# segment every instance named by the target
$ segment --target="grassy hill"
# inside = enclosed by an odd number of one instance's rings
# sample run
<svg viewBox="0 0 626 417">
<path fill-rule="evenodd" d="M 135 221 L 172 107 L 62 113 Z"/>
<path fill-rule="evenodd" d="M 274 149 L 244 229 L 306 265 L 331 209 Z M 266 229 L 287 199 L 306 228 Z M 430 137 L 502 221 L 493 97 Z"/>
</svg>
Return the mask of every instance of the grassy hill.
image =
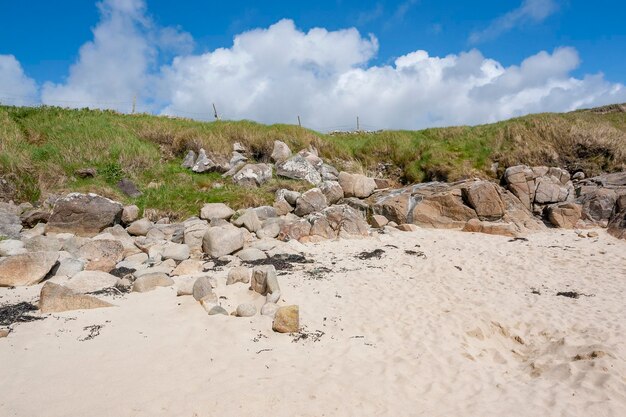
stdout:
<svg viewBox="0 0 626 417">
<path fill-rule="evenodd" d="M 507 166 L 518 164 L 562 166 L 572 171 L 582 170 L 589 175 L 626 169 L 626 106 L 616 105 L 562 114 L 537 114 L 486 125 L 428 129 L 417 131 L 390 131 L 328 135 L 290 125 L 264 125 L 247 121 L 210 123 L 146 115 L 125 115 L 110 111 L 90 110 L 73 110 L 50 107 L 33 108 L 0 106 L 0 175 L 14 184 L 17 190 L 15 198 L 21 201 L 35 201 L 50 193 L 73 191 L 92 191 L 147 208 L 158 209 L 175 216 L 193 215 L 204 202 L 225 201 L 236 207 L 270 203 L 277 188 L 284 187 L 298 189 L 307 188 L 304 184 L 294 181 L 276 179 L 257 190 L 242 189 L 216 174 L 195 174 L 179 167 L 186 150 L 204 147 L 207 151 L 229 156 L 234 142 L 241 142 L 257 160 L 267 160 L 276 139 L 285 141 L 295 152 L 311 144 L 319 149 L 322 157 L 338 167 L 373 174 L 380 171 L 382 164 L 388 164 L 386 173 L 405 183 L 433 180 L 455 180 L 471 176 L 495 177 Z M 145 192 L 137 199 L 125 198 L 114 186 L 121 177 L 131 178 Z M 93 179 L 75 178 L 75 169 L 97 167 L 99 175 Z"/>
</svg>

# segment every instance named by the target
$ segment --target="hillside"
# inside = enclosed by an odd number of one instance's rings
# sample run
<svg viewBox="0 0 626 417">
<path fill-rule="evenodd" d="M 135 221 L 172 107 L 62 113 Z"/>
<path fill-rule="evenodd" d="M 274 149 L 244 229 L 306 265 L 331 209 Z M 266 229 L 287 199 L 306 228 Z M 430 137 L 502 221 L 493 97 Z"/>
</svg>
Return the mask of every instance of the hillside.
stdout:
<svg viewBox="0 0 626 417">
<path fill-rule="evenodd" d="M 220 121 L 211 123 L 147 115 L 129 115 L 97 110 L 73 110 L 50 107 L 33 108 L 0 106 L 0 176 L 10 183 L 2 192 L 19 201 L 37 201 L 47 194 L 71 191 L 92 191 L 124 201 L 133 202 L 141 207 L 158 209 L 176 217 L 195 214 L 203 202 L 224 201 L 236 207 L 270 203 L 277 188 L 307 188 L 297 181 L 275 179 L 257 190 L 243 189 L 215 174 L 195 174 L 179 167 L 186 150 L 204 147 L 208 152 L 229 155 L 234 142 L 241 142 L 256 160 L 266 160 L 271 152 L 274 140 L 283 140 L 295 151 L 310 145 L 317 147 L 321 156 L 340 168 L 389 176 L 403 183 L 437 180 L 451 181 L 470 176 L 497 177 L 507 166 L 518 164 L 560 166 L 572 171 L 582 170 L 589 175 L 626 169 L 626 105 L 614 105 L 601 108 L 561 114 L 537 114 L 486 125 L 428 129 L 417 131 L 385 131 L 370 133 L 323 134 L 291 125 L 264 125 L 247 121 Z M 132 179 L 145 194 L 135 200 L 124 197 L 114 185 L 123 177 Z M 73 173 L 79 168 L 95 167 L 100 175 L 92 179 L 78 179 Z"/>
</svg>

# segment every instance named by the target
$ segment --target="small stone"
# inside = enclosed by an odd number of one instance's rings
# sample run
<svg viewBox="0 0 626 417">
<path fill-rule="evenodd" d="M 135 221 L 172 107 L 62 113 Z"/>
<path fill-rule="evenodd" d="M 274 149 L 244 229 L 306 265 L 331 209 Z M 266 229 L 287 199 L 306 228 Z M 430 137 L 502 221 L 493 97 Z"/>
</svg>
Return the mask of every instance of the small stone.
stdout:
<svg viewBox="0 0 626 417">
<path fill-rule="evenodd" d="M 224 315 L 228 316 L 229 315 L 227 311 L 222 307 L 218 305 L 214 305 L 216 306 L 212 306 L 208 311 L 208 315 Z"/>
<path fill-rule="evenodd" d="M 250 278 L 252 274 L 252 270 L 249 268 L 243 266 L 239 266 L 231 269 L 228 274 L 227 280 L 226 281 L 226 285 L 231 285 L 239 282 L 246 284 L 250 282 Z"/>
<path fill-rule="evenodd" d="M 385 217 L 381 215 L 373 215 L 371 218 L 371 225 L 376 228 L 381 228 L 388 224 L 389 220 Z"/>
<path fill-rule="evenodd" d="M 597 238 L 599 236 L 598 232 L 594 231 L 591 231 L 587 233 L 587 237 L 590 238 Z"/>
<path fill-rule="evenodd" d="M 252 248 L 246 248 L 236 253 L 236 256 L 240 258 L 243 261 L 255 261 L 267 258 L 266 254 L 262 251 L 258 249 Z"/>
<path fill-rule="evenodd" d="M 174 285 L 174 281 L 164 273 L 154 272 L 156 273 L 149 273 L 140 277 L 136 279 L 133 285 L 133 292 L 146 292 L 151 291 L 159 287 L 166 287 Z"/>
<path fill-rule="evenodd" d="M 206 276 L 198 278 L 195 282 L 193 286 L 192 293 L 193 297 L 198 301 L 205 299 L 209 295 L 213 295 L 213 287 L 210 278 Z"/>
<path fill-rule="evenodd" d="M 250 317 L 255 315 L 257 311 L 256 307 L 252 304 L 248 303 L 244 303 L 239 305 L 236 310 L 236 315 L 239 317 Z"/>
<path fill-rule="evenodd" d="M 272 327 L 274 331 L 281 333 L 293 333 L 299 331 L 299 307 L 295 305 L 279 307 L 275 315 Z"/>
<path fill-rule="evenodd" d="M 0 338 L 4 338 L 8 336 L 9 334 L 9 330 L 4 329 L 0 329 Z"/>
<path fill-rule="evenodd" d="M 262 306 L 261 311 L 261 315 L 268 316 L 274 318 L 278 309 L 279 308 L 277 304 L 273 303 L 267 303 Z"/>
<path fill-rule="evenodd" d="M 136 236 L 146 236 L 150 230 L 153 226 L 153 224 L 150 220 L 146 218 L 142 218 L 131 223 L 126 230 L 129 235 Z"/>
<path fill-rule="evenodd" d="M 398 228 L 396 229 L 407 232 L 411 232 L 419 230 L 418 226 L 417 226 L 413 224 L 401 224 L 395 227 Z"/>
</svg>

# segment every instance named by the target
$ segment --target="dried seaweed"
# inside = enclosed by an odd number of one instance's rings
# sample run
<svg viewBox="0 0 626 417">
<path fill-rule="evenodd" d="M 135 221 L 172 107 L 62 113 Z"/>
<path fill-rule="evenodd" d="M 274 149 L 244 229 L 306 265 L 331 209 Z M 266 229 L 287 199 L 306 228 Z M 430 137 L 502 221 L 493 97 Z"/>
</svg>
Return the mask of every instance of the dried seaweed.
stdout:
<svg viewBox="0 0 626 417">
<path fill-rule="evenodd" d="M 370 252 L 364 251 L 355 256 L 359 259 L 364 260 L 373 259 L 371 258 L 381 259 L 382 255 L 386 252 L 384 250 L 380 249 L 376 249 Z"/>
<path fill-rule="evenodd" d="M 313 261 L 308 259 L 301 255 L 288 254 L 277 254 L 267 258 L 251 261 L 245 261 L 244 263 L 248 265 L 254 266 L 263 265 L 273 265 L 276 270 L 288 270 L 293 269 L 293 264 L 298 264 L 313 263 Z"/>
<path fill-rule="evenodd" d="M 17 304 L 0 307 L 0 325 L 5 326 L 9 326 L 15 323 L 28 322 L 45 319 L 43 317 L 33 316 L 26 313 L 38 310 L 36 306 L 27 302 L 21 302 Z"/>
</svg>

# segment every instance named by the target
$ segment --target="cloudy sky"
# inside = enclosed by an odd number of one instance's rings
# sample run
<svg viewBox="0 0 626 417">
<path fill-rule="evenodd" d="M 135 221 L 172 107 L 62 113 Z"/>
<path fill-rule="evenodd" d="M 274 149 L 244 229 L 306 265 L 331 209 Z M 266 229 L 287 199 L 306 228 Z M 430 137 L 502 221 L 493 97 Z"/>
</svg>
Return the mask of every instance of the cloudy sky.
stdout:
<svg viewBox="0 0 626 417">
<path fill-rule="evenodd" d="M 266 123 L 294 123 L 299 115 L 305 126 L 320 130 L 353 128 L 358 115 L 363 128 L 409 128 L 486 123 L 534 112 L 560 111 L 626 101 L 626 7 L 609 0 L 502 0 L 468 1 L 413 0 L 391 1 L 321 0 L 310 2 L 181 0 L 177 2 L 150 0 L 65 0 L 61 2 L 34 0 L 26 2 L 2 2 L 0 17 L 0 100 L 1 104 L 109 108 L 129 113 L 135 96 L 138 111 L 211 120 L 213 102 L 224 119 L 250 119 Z"/>
</svg>

